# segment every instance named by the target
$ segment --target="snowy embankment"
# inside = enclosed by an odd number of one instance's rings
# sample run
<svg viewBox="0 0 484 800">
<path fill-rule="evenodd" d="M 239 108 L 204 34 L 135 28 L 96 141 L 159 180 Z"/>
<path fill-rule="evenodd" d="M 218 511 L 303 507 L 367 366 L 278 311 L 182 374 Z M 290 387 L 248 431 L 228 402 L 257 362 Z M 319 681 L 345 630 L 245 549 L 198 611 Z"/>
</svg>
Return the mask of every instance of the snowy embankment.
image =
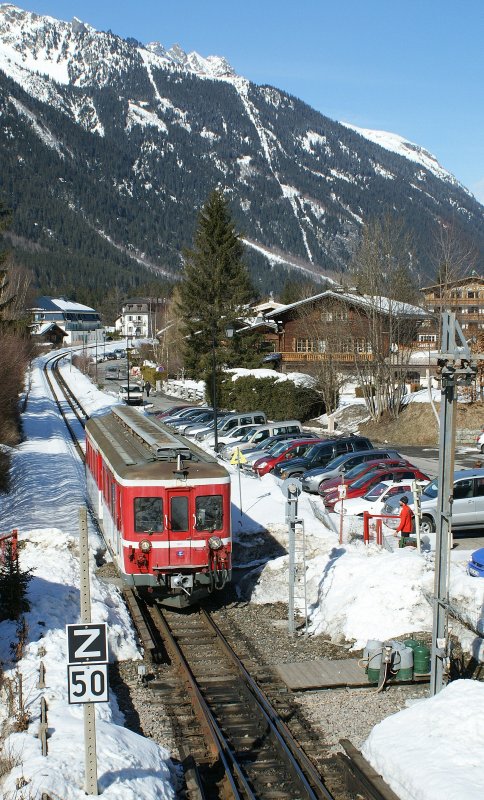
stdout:
<svg viewBox="0 0 484 800">
<path fill-rule="evenodd" d="M 79 621 L 78 566 L 78 507 L 86 501 L 83 470 L 48 393 L 39 365 L 33 371 L 32 390 L 24 417 L 26 439 L 13 456 L 13 492 L 0 498 L 3 531 L 16 527 L 20 530 L 22 567 L 34 569 L 29 589 L 32 610 L 27 614 L 28 633 L 25 654 L 17 664 L 13 663 L 10 645 L 16 638 L 14 623 L 0 623 L 1 656 L 7 677 L 14 678 L 16 669 L 23 675 L 25 704 L 30 720 L 27 731 L 11 735 L 6 748 L 19 763 L 3 783 L 4 794 L 15 794 L 16 781 L 25 779 L 33 797 L 41 792 L 71 799 L 83 798 L 82 708 L 67 704 L 65 623 Z M 363 647 L 368 639 L 383 639 L 431 629 L 431 608 L 422 594 L 433 587 L 433 556 L 409 549 L 389 551 L 372 544 L 366 548 L 361 541 L 361 521 L 344 519 L 343 544 L 338 545 L 338 518 L 327 528 L 314 515 L 307 495 L 299 498 L 298 516 L 305 521 L 307 578 L 311 631 L 336 641 L 349 641 L 355 649 Z M 479 771 L 484 755 L 481 721 L 484 717 L 484 694 L 482 684 L 464 681 L 449 686 L 438 698 L 424 701 L 376 726 L 365 747 L 365 754 L 404 800 L 433 800 L 437 797 L 475 798 L 476 764 Z M 288 596 L 287 526 L 285 522 L 285 497 L 273 475 L 259 479 L 240 474 L 234 466 L 227 465 L 233 476 L 233 534 L 255 567 L 251 601 L 259 603 L 284 602 Z M 108 704 L 97 704 L 99 782 L 103 795 L 124 800 L 173 797 L 168 754 L 158 746 L 124 729 L 114 696 Z M 108 621 L 111 659 L 140 658 L 132 629 L 118 591 L 92 577 L 93 621 Z M 450 597 L 478 626 L 482 615 L 483 583 L 466 575 L 467 552 L 455 551 L 451 554 Z M 102 413 L 116 402 L 112 395 L 101 393 L 75 369 L 65 369 L 65 376 L 90 413 Z M 48 700 L 49 755 L 41 758 L 38 733 L 41 694 Z M 455 628 L 467 652 L 479 658 L 480 640 Z M 39 663 L 42 658 L 46 668 L 46 691 L 37 689 Z M 92 552 L 101 546 L 95 529 L 89 529 Z M 272 542 L 278 556 L 264 563 Z M 441 791 L 439 772 L 446 776 L 446 791 Z M 448 790 L 455 778 L 458 794 Z M 474 726 L 466 719 L 475 714 Z M 254 542 L 261 542 L 256 556 Z M 443 724 L 447 714 L 452 722 Z"/>
<path fill-rule="evenodd" d="M 78 508 L 86 501 L 83 469 L 48 391 L 39 360 L 33 370 L 31 390 L 23 420 L 25 440 L 13 454 L 12 490 L 8 496 L 0 496 L 2 531 L 18 528 L 21 550 L 21 569 L 33 571 L 29 589 L 30 610 L 26 615 L 27 631 L 25 651 L 19 662 L 13 659 L 11 644 L 17 640 L 15 622 L 0 622 L 0 656 L 5 677 L 11 680 L 21 674 L 25 711 L 29 720 L 26 730 L 12 733 L 4 743 L 4 752 L 14 766 L 2 784 L 2 796 L 20 797 L 19 786 L 25 787 L 22 796 L 36 798 L 42 795 L 80 800 L 84 797 L 84 727 L 82 706 L 67 704 L 67 658 L 65 624 L 79 622 Z M 110 703 L 96 704 L 99 791 L 108 799 L 131 800 L 174 797 L 172 767 L 165 749 L 123 727 L 123 716 L 118 707 L 115 696 L 111 694 Z M 131 623 L 118 589 L 101 582 L 95 577 L 93 558 L 91 568 L 92 620 L 108 623 L 110 661 L 141 658 Z M 99 392 L 75 369 L 65 375 L 75 387 L 86 408 L 92 413 L 108 410 L 114 397 Z M 38 736 L 42 695 L 48 706 L 48 755 L 43 758 Z M 89 525 L 91 552 L 95 553 L 101 545 L 98 533 Z M 45 689 L 38 689 L 40 661 L 45 665 Z M 7 703 L 3 701 L 0 722 L 7 723 Z M 4 699 L 8 688 L 3 685 Z"/>
</svg>

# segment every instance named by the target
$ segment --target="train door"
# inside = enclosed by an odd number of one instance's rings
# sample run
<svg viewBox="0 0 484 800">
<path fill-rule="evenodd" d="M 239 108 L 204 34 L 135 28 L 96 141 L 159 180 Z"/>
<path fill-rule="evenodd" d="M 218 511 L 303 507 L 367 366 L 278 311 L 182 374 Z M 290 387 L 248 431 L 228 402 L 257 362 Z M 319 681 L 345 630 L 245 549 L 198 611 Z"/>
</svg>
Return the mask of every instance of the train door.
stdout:
<svg viewBox="0 0 484 800">
<path fill-rule="evenodd" d="M 190 508 L 191 498 L 191 489 L 167 489 L 166 496 L 165 525 L 167 532 L 169 545 L 168 550 L 168 565 L 173 566 L 188 566 L 191 562 L 191 539 L 192 535 L 191 524 L 192 513 Z"/>
</svg>

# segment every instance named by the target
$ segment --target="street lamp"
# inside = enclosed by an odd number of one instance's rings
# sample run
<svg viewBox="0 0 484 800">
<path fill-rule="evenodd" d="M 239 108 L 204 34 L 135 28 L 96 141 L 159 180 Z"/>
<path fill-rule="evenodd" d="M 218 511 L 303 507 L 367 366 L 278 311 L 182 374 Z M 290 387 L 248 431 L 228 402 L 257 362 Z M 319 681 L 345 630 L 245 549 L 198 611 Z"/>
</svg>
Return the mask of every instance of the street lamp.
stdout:
<svg viewBox="0 0 484 800">
<path fill-rule="evenodd" d="M 216 325 L 213 321 L 212 334 L 212 397 L 213 407 L 214 429 L 214 447 L 216 454 L 218 451 L 218 426 L 217 391 L 217 375 L 216 352 L 218 344 L 216 337 Z M 233 325 L 228 324 L 225 329 L 226 338 L 233 338 L 235 330 Z"/>
<path fill-rule="evenodd" d="M 130 366 L 129 359 L 130 345 L 132 341 L 132 335 L 128 334 L 126 336 L 126 346 L 127 368 L 127 401 L 129 405 L 130 399 Z"/>
</svg>

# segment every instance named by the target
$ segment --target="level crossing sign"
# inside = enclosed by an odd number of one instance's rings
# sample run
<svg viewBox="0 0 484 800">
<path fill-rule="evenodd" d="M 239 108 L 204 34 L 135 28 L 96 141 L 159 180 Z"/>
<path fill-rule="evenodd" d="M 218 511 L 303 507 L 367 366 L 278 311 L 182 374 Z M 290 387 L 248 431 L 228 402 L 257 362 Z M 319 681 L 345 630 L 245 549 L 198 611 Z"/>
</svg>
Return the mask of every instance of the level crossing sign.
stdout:
<svg viewBox="0 0 484 800">
<path fill-rule="evenodd" d="M 234 451 L 232 456 L 230 462 L 233 465 L 238 465 L 242 464 L 247 463 L 247 459 L 244 455 L 242 451 L 237 447 Z"/>
<path fill-rule="evenodd" d="M 68 704 L 82 703 L 107 702 L 109 698 L 108 685 L 108 670 L 107 627 L 105 623 L 83 623 L 66 625 L 68 650 Z"/>
<path fill-rule="evenodd" d="M 91 663 L 102 663 L 108 661 L 107 654 L 107 627 L 105 623 L 87 623 L 83 624 L 70 624 L 66 625 L 68 648 L 68 664 Z"/>
</svg>

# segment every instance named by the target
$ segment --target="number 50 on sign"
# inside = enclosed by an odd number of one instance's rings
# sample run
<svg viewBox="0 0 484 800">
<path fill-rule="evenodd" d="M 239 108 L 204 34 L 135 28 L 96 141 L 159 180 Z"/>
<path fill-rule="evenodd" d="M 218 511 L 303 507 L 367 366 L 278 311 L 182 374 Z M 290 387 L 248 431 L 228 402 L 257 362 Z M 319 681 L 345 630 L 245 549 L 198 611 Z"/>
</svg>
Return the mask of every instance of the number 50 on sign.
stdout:
<svg viewBox="0 0 484 800">
<path fill-rule="evenodd" d="M 69 704 L 96 702 L 107 702 L 109 698 L 108 691 L 108 664 L 68 664 L 68 700 Z"/>
</svg>

